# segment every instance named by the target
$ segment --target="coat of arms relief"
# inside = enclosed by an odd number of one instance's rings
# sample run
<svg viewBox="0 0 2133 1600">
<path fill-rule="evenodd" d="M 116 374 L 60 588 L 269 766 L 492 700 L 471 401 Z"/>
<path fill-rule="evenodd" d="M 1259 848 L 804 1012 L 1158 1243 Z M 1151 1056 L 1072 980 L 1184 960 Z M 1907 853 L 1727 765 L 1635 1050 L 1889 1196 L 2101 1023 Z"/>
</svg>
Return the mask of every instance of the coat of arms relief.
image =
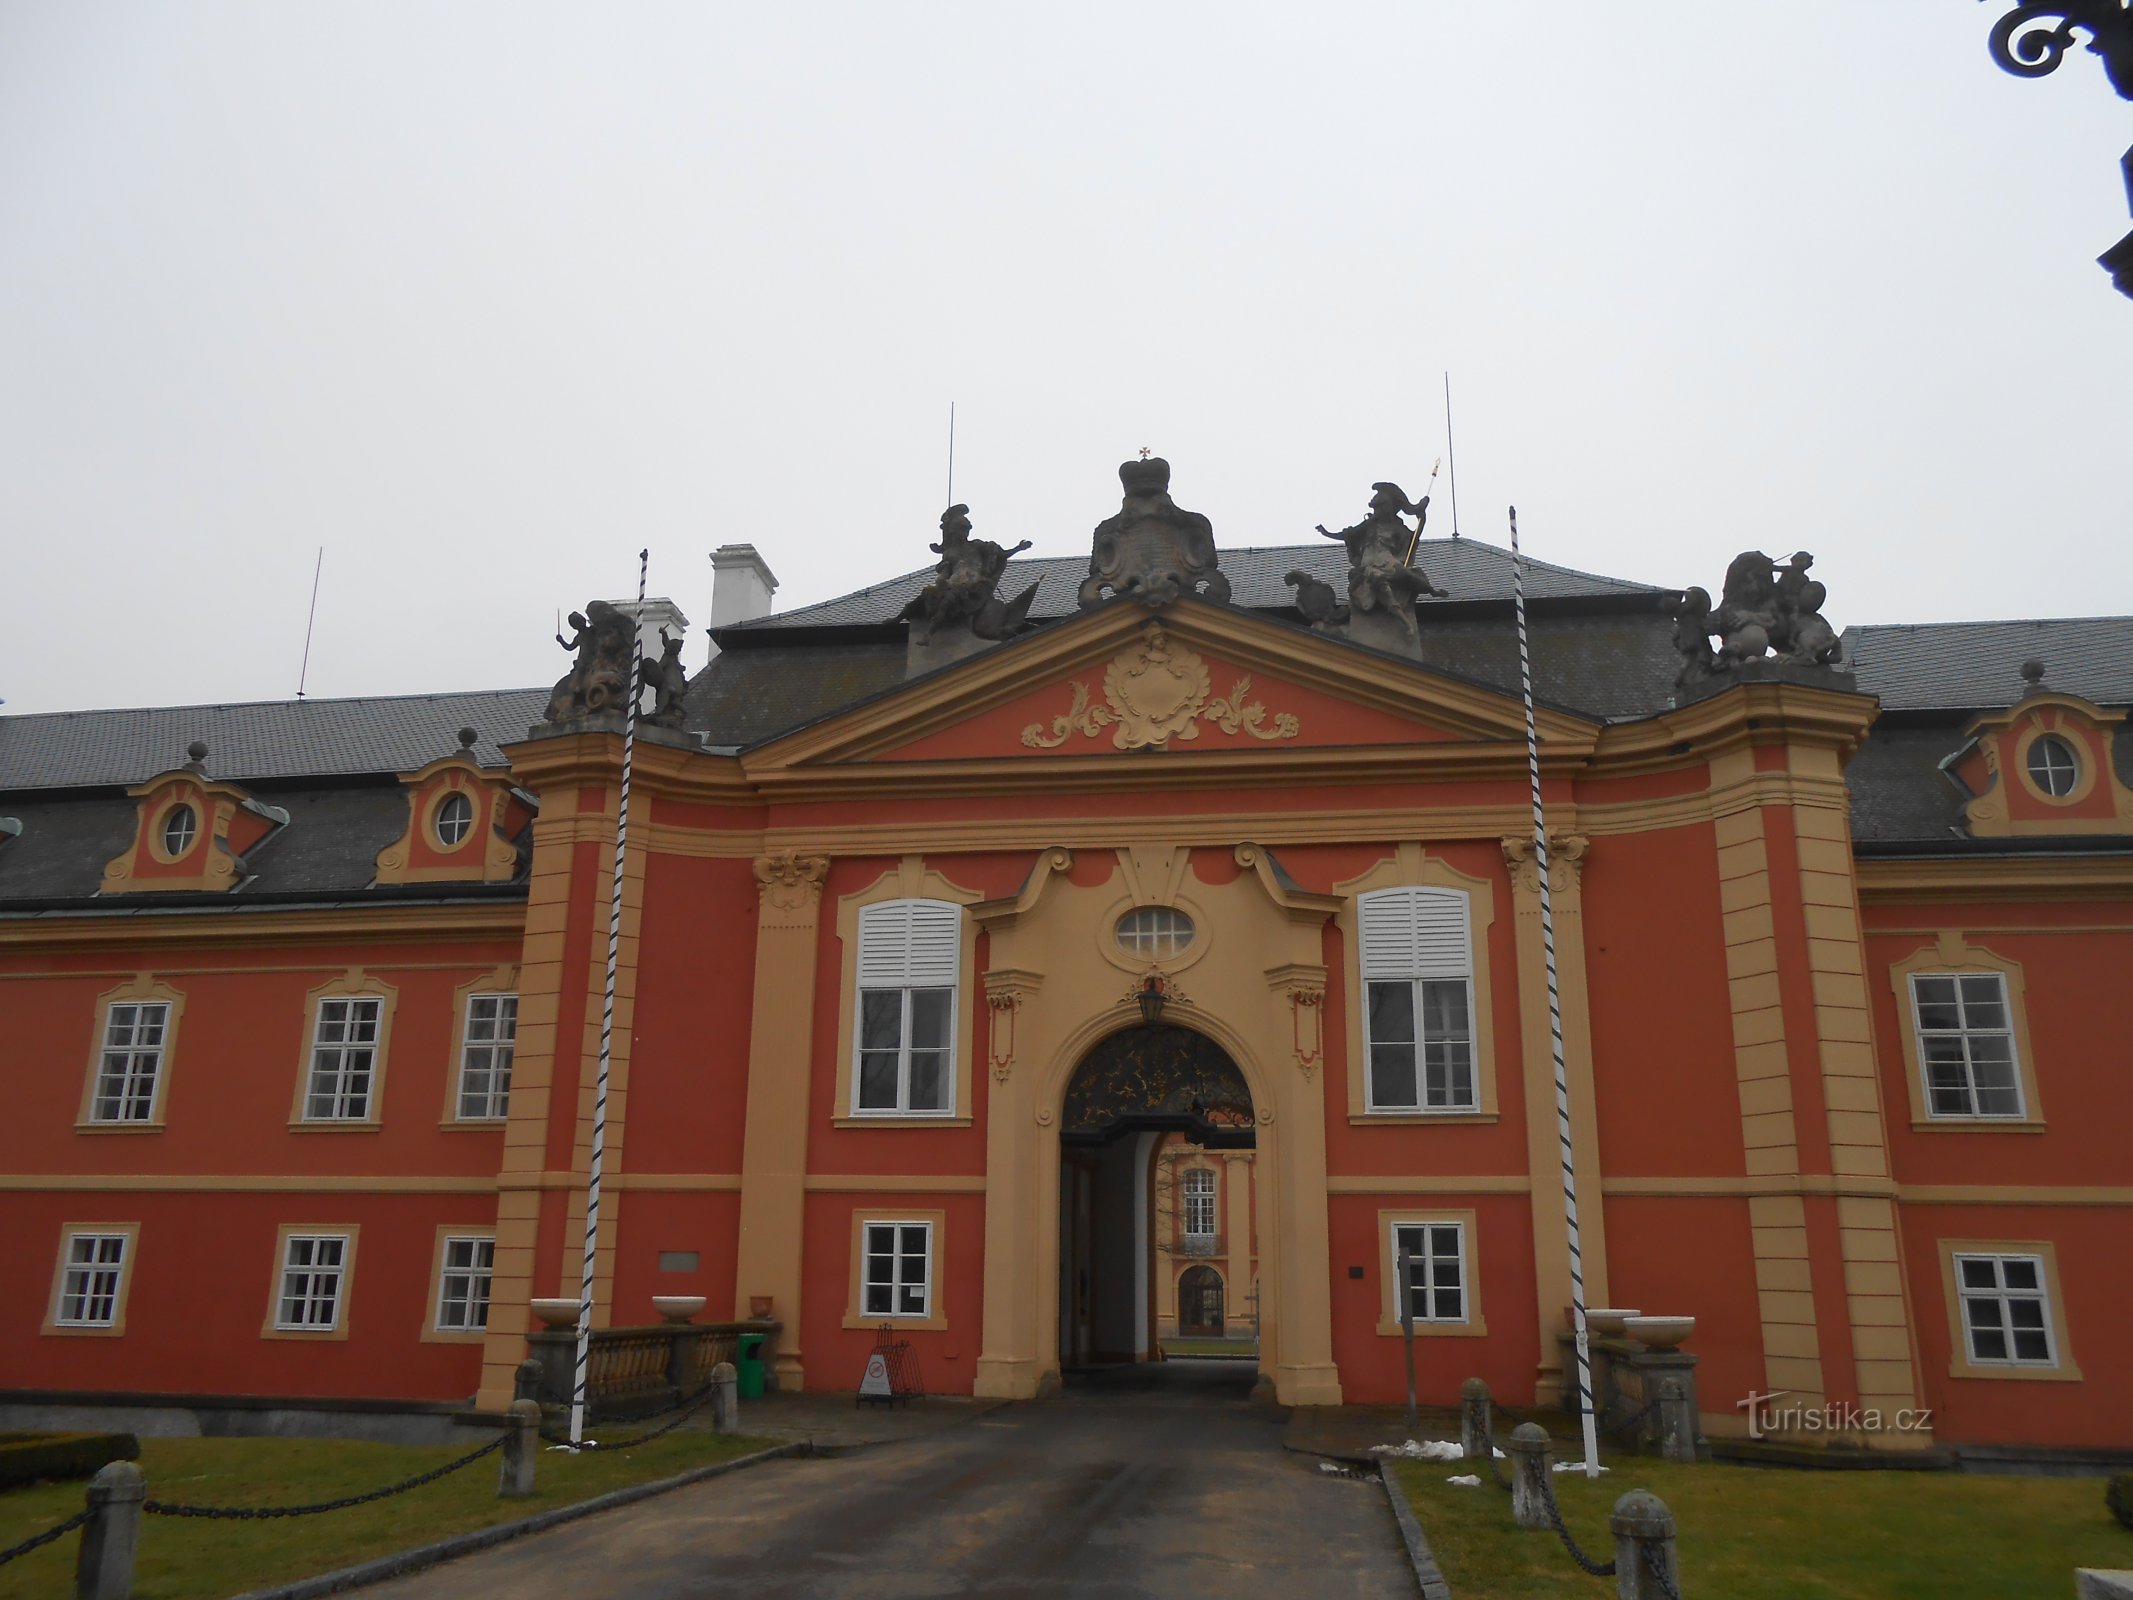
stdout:
<svg viewBox="0 0 2133 1600">
<path fill-rule="evenodd" d="M 1270 716 L 1262 703 L 1249 699 L 1251 676 L 1240 676 L 1225 696 L 1214 696 L 1207 662 L 1193 650 L 1171 640 L 1161 624 L 1151 624 L 1135 643 L 1120 652 L 1106 667 L 1103 681 L 1105 704 L 1094 704 L 1084 681 L 1073 682 L 1068 710 L 1047 725 L 1036 721 L 1023 729 L 1020 740 L 1028 748 L 1057 748 L 1078 732 L 1093 740 L 1106 726 L 1114 729 L 1112 741 L 1117 749 L 1128 750 L 1199 738 L 1202 721 L 1228 734 L 1244 733 L 1262 741 L 1293 740 L 1301 729 L 1297 715 L 1285 711 Z"/>
</svg>

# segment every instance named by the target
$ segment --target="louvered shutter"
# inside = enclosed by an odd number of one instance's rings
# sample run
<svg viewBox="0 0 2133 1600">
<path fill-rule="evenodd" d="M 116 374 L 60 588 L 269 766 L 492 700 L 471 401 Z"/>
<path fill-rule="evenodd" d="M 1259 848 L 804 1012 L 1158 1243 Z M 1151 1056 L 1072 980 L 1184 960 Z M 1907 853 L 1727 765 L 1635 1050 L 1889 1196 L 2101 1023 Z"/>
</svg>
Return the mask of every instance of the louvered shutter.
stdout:
<svg viewBox="0 0 2133 1600">
<path fill-rule="evenodd" d="M 949 988 L 956 984 L 959 953 L 961 908 L 951 903 L 918 900 L 883 903 L 861 908 L 859 927 L 858 982 L 860 988 Z"/>
<path fill-rule="evenodd" d="M 1472 974 L 1467 896 L 1461 890 L 1421 887 L 1376 891 L 1363 896 L 1359 905 L 1363 978 L 1367 979 L 1464 978 Z"/>
</svg>

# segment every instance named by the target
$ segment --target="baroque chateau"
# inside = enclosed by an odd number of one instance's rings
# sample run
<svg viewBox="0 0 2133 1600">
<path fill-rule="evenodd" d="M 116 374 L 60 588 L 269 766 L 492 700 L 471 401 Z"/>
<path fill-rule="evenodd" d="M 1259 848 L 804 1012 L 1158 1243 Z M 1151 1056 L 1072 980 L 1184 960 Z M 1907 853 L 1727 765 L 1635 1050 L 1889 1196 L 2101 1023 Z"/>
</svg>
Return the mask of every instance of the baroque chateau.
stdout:
<svg viewBox="0 0 2133 1600">
<path fill-rule="evenodd" d="M 578 1295 L 630 682 L 647 661 L 631 756 L 592 1318 L 597 1329 L 656 1324 L 654 1296 L 702 1296 L 706 1320 L 761 1319 L 775 1386 L 853 1391 L 885 1326 L 939 1393 L 1035 1397 L 1081 1363 L 1156 1359 L 1172 1336 L 1253 1338 L 1264 1389 L 1288 1406 L 1398 1400 L 1411 1317 L 1425 1403 L 1451 1404 L 1470 1375 L 1516 1407 L 1563 1398 L 1572 1271 L 1511 553 L 1433 536 L 1397 486 L 1377 485 L 1356 525 L 1296 547 L 1233 549 L 1172 496 L 1164 462 L 1130 461 L 1085 559 L 1032 559 L 976 536 L 965 507 L 943 517 L 937 562 L 813 607 L 773 611 L 775 549 L 721 548 L 709 654 L 670 602 L 588 604 L 553 689 L 0 717 L 0 1369 L 10 1405 L 503 1410 L 538 1324 L 534 1301 Z M 1752 1394 L 1911 1419 L 1841 1440 L 1869 1450 L 2097 1451 L 2133 1440 L 2126 1238 L 2133 1198 L 2123 986 L 2133 963 L 2133 622 L 2121 618 L 1831 627 L 1808 555 L 1712 552 L 1712 571 L 1636 582 L 1527 561 L 1523 577 L 1580 1254 L 1589 1305 L 1689 1317 L 1703 1432 L 1741 1437 Z"/>
</svg>

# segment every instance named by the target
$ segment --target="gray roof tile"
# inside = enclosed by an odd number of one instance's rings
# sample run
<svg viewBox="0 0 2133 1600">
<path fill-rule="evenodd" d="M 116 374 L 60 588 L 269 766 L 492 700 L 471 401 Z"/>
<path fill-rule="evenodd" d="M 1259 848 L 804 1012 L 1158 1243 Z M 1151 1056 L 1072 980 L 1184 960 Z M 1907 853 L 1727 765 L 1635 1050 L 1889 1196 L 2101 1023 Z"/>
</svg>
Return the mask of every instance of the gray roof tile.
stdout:
<svg viewBox="0 0 2133 1600">
<path fill-rule="evenodd" d="M 1232 585 L 1231 603 L 1250 610 L 1293 607 L 1295 593 L 1284 580 L 1285 573 L 1300 568 L 1344 591 L 1347 571 L 1346 549 L 1335 539 L 1309 544 L 1220 550 L 1220 567 Z M 1477 540 L 1424 539 L 1415 561 L 1454 602 L 1511 599 L 1513 591 L 1512 558 L 1508 550 Z M 934 575 L 930 565 L 837 598 L 730 626 L 751 631 L 893 622 Z M 1010 599 L 1036 580 L 1040 585 L 1028 615 L 1047 621 L 1072 615 L 1078 610 L 1077 591 L 1088 570 L 1087 556 L 1023 558 L 1010 561 L 997 592 Z M 1536 600 L 1663 593 L 1652 586 L 1527 560 L 1527 594 Z M 1420 607 L 1426 616 L 1433 602 L 1425 600 Z"/>
<path fill-rule="evenodd" d="M 1851 627 L 1843 632 L 1844 665 L 1857 674 L 1861 689 L 1877 695 L 1887 710 L 1983 710 L 2010 706 L 2026 689 L 2019 667 L 2032 657 L 2044 662 L 2046 686 L 2111 706 L 2133 705 L 2133 616 Z"/>
<path fill-rule="evenodd" d="M 545 709 L 551 690 L 544 688 L 409 696 L 289 701 L 0 716 L 0 792 L 95 786 L 129 786 L 186 762 L 189 743 L 204 739 L 210 750 L 204 766 L 211 777 L 239 783 L 271 779 L 411 771 L 456 751 L 459 728 L 472 726 L 480 736 L 474 751 L 484 765 L 503 765 L 499 744 L 520 740 Z"/>
</svg>

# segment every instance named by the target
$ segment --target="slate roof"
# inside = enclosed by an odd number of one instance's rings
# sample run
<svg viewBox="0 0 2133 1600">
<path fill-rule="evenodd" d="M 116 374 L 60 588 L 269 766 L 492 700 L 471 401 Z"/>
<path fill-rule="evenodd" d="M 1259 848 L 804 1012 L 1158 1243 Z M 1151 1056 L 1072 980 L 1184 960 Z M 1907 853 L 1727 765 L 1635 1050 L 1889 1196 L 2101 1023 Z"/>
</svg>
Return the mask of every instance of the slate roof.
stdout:
<svg viewBox="0 0 2133 1600">
<path fill-rule="evenodd" d="M 1861 688 L 1878 696 L 1886 710 L 1984 710 L 2010 706 L 2027 688 L 2019 673 L 2022 662 L 2033 657 L 2044 662 L 2046 686 L 2108 706 L 2133 706 L 2133 616 L 1851 627 L 1842 633 L 1843 663 L 1857 673 Z"/>
<path fill-rule="evenodd" d="M 267 702 L 0 716 L 0 792 L 133 784 L 185 763 L 188 746 L 197 739 L 208 743 L 208 776 L 241 784 L 264 780 L 411 771 L 458 750 L 458 729 L 472 726 L 480 736 L 474 754 L 486 766 L 504 765 L 499 744 L 521 740 L 546 709 L 550 688 L 407 696 Z"/>
<path fill-rule="evenodd" d="M 1345 592 L 1348 567 L 1345 546 L 1329 538 L 1310 544 L 1220 550 L 1220 567 L 1232 585 L 1231 605 L 1261 610 L 1293 608 L 1295 591 L 1282 580 L 1288 571 L 1301 569 Z M 1436 586 L 1450 591 L 1447 602 L 1422 601 L 1424 615 L 1435 605 L 1475 601 L 1509 601 L 1514 593 L 1510 551 L 1479 540 L 1425 539 L 1414 558 Z M 720 633 L 891 623 L 934 575 L 930 565 L 824 602 L 729 626 Z M 1034 620 L 1056 620 L 1078 612 L 1077 589 L 1089 570 L 1087 556 L 1011 559 L 997 589 L 1003 597 L 1013 598 L 1035 581 L 1040 585 L 1028 614 Z M 1658 595 L 1671 591 L 1531 560 L 1527 562 L 1527 597 L 1539 600 L 1588 598 L 1605 595 Z"/>
<path fill-rule="evenodd" d="M 259 798 L 288 811 L 290 821 L 248 852 L 245 863 L 252 879 L 233 895 L 216 897 L 231 903 L 277 895 L 334 895 L 363 890 L 375 876 L 377 854 L 404 831 L 408 818 L 407 794 L 401 784 L 369 782 L 275 788 Z M 5 810 L 24 824 L 22 836 L 0 845 L 0 908 L 12 901 L 55 898 L 86 898 L 98 894 L 105 864 L 127 847 L 134 837 L 136 802 L 121 792 L 8 800 Z M 109 903 L 153 903 L 154 895 L 126 895 Z M 433 890 L 444 898 L 464 891 L 464 885 L 439 885 Z"/>
</svg>

